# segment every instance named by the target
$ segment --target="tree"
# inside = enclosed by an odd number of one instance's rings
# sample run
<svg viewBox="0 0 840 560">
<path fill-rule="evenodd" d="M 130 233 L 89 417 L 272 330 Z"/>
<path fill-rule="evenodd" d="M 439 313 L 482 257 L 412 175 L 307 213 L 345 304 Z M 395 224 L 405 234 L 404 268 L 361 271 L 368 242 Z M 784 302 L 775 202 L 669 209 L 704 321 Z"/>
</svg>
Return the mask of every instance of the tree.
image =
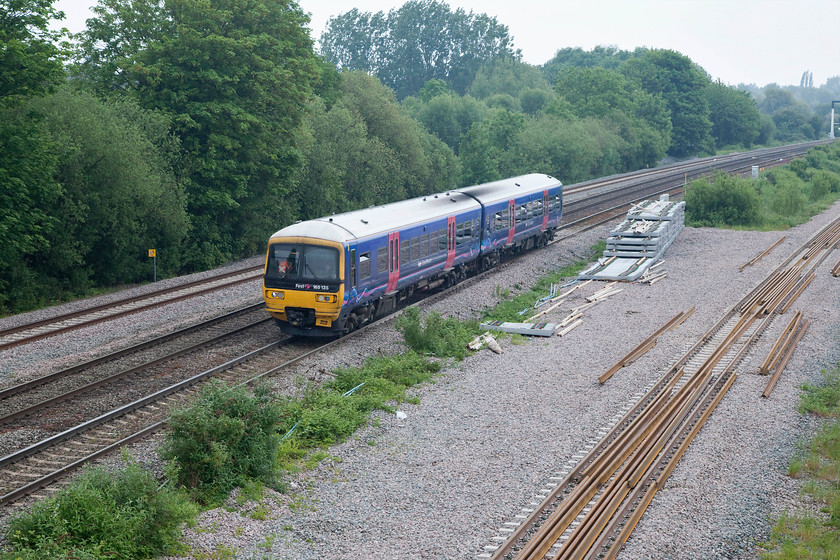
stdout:
<svg viewBox="0 0 840 560">
<path fill-rule="evenodd" d="M 574 114 L 581 118 L 595 118 L 603 121 L 610 130 L 625 141 L 621 150 L 622 168 L 627 169 L 637 169 L 644 166 L 651 166 L 664 156 L 669 145 L 672 127 L 670 113 L 662 97 L 645 92 L 636 81 L 630 79 L 620 72 L 599 67 L 591 68 L 565 67 L 558 75 L 556 87 L 557 94 L 567 100 Z"/>
<path fill-rule="evenodd" d="M 485 118 L 490 111 L 486 105 L 470 96 L 462 97 L 448 93 L 433 97 L 426 102 L 413 98 L 405 98 L 403 105 L 411 115 L 422 123 L 427 130 L 435 135 L 450 147 L 457 155 L 462 140 L 473 124 Z"/>
<path fill-rule="evenodd" d="M 709 106 L 712 125 L 712 134 L 718 147 L 726 145 L 740 144 L 749 149 L 759 138 L 761 130 L 761 119 L 755 102 L 750 94 L 727 86 L 718 81 L 709 85 L 705 90 L 704 94 Z"/>
<path fill-rule="evenodd" d="M 85 37 L 84 67 L 93 75 L 115 76 L 113 86 L 130 88 L 143 107 L 166 112 L 171 116 L 188 164 L 189 211 L 193 218 L 191 265 L 202 268 L 235 256 L 249 255 L 258 252 L 279 221 L 289 221 L 293 215 L 284 201 L 290 196 L 290 178 L 300 162 L 293 141 L 304 112 L 304 102 L 311 97 L 318 68 L 306 26 L 308 19 L 297 4 L 290 0 L 222 0 L 211 2 L 195 0 L 165 0 L 161 10 L 157 0 L 101 0 L 113 19 L 100 14 Z M 119 25 L 133 9 L 144 17 L 129 20 L 138 28 L 127 31 Z M 99 43 L 109 46 L 107 50 L 95 51 Z"/>
<path fill-rule="evenodd" d="M 545 63 L 542 68 L 546 80 L 552 85 L 556 84 L 558 74 L 564 68 L 570 67 L 589 68 L 597 67 L 615 70 L 622 66 L 624 62 L 634 56 L 638 56 L 644 50 L 639 50 L 635 52 L 619 50 L 617 46 L 596 46 L 590 51 L 584 51 L 581 47 L 559 49 L 553 58 Z"/>
<path fill-rule="evenodd" d="M 18 311 L 32 307 L 39 299 L 33 274 L 25 260 L 45 246 L 57 222 L 53 209 L 61 194 L 61 187 L 54 179 L 56 147 L 44 126 L 40 115 L 28 109 L 27 105 L 32 98 L 46 95 L 56 87 L 64 77 L 62 62 L 64 53 L 56 44 L 64 32 L 51 32 L 48 27 L 50 19 L 62 20 L 65 14 L 52 8 L 52 0 L 0 0 L 0 245 L 3 249 L 0 253 L 0 311 Z"/>
<path fill-rule="evenodd" d="M 45 276 L 54 278 L 77 293 L 93 284 L 103 286 L 140 281 L 149 278 L 150 271 L 146 254 L 147 248 L 158 248 L 161 256 L 159 263 L 162 271 L 177 270 L 182 243 L 189 228 L 183 185 L 178 182 L 173 165 L 177 160 L 178 142 L 171 136 L 168 119 L 156 113 L 142 110 L 131 100 L 104 102 L 92 94 L 74 90 L 66 85 L 54 95 L 35 102 L 32 107 L 42 114 L 58 149 L 56 175 L 63 188 L 63 196 L 52 209 L 59 226 L 31 260 L 33 268 Z"/>
<path fill-rule="evenodd" d="M 52 7 L 53 0 L 0 0 L 0 103 L 8 107 L 25 102 L 30 97 L 44 95 L 58 85 L 64 76 L 62 64 L 64 53 L 56 44 L 64 34 L 64 30 L 58 32 L 49 30 L 49 20 L 61 20 L 65 15 Z"/>
<path fill-rule="evenodd" d="M 628 60 L 622 70 L 626 75 L 638 81 L 646 92 L 653 95 L 661 95 L 670 110 L 673 128 L 671 145 L 668 152 L 672 155 L 680 157 L 705 151 L 714 152 L 714 144 L 711 134 L 712 123 L 709 118 L 709 107 L 702 90 L 711 82 L 703 70 L 682 54 L 669 50 L 648 50 L 641 56 Z"/>
<path fill-rule="evenodd" d="M 451 150 L 402 111 L 391 90 L 384 86 L 375 78 L 359 72 L 343 72 L 339 84 L 340 96 L 328 110 L 323 100 L 317 99 L 311 105 L 298 141 L 304 164 L 296 175 L 295 191 L 302 217 L 309 218 L 385 203 L 454 187 L 458 172 L 457 161 Z"/>
<path fill-rule="evenodd" d="M 499 57 L 491 60 L 483 64 L 477 73 L 474 80 L 468 90 L 472 96 L 482 99 L 490 97 L 496 94 L 506 94 L 516 98 L 520 98 L 524 89 L 536 89 L 551 91 L 551 87 L 547 83 L 538 67 L 530 65 L 512 57 Z"/>
<path fill-rule="evenodd" d="M 476 15 L 459 8 L 453 12 L 446 3 L 433 0 L 410 0 L 399 8 L 374 14 L 362 13 L 355 9 L 330 19 L 320 41 L 323 55 L 341 69 L 368 71 L 377 76 L 387 85 L 395 90 L 399 99 L 416 94 L 431 79 L 442 79 L 457 93 L 464 94 L 482 63 L 502 55 L 518 57 L 518 52 L 514 52 L 507 27 L 485 14 Z"/>
</svg>

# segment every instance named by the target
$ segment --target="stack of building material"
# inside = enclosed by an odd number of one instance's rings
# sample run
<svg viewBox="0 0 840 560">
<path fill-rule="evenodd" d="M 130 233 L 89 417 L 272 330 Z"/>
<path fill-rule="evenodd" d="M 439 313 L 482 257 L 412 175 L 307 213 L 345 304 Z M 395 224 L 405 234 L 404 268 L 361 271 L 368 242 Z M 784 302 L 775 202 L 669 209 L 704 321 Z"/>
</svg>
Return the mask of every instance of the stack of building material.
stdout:
<svg viewBox="0 0 840 560">
<path fill-rule="evenodd" d="M 627 216 L 610 234 L 603 257 L 590 267 L 578 275 L 585 279 L 634 281 L 640 277 L 660 258 L 684 226 L 684 216 L 685 202 L 670 201 L 668 195 L 664 195 L 657 201 L 645 201 L 632 207 Z"/>
</svg>

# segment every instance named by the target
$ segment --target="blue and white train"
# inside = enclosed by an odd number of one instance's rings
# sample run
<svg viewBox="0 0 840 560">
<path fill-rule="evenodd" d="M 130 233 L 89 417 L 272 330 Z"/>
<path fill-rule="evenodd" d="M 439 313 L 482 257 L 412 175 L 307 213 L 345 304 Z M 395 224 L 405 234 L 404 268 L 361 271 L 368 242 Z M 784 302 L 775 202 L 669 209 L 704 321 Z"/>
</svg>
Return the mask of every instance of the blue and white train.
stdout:
<svg viewBox="0 0 840 560">
<path fill-rule="evenodd" d="M 392 311 L 417 291 L 452 285 L 469 275 L 495 266 L 503 255 L 544 245 L 551 240 L 562 218 L 563 188 L 560 181 L 545 174 L 530 174 L 451 191 L 293 224 L 274 233 L 268 241 L 263 289 L 267 309 L 285 333 L 306 336 L 331 336 L 342 335 Z"/>
</svg>

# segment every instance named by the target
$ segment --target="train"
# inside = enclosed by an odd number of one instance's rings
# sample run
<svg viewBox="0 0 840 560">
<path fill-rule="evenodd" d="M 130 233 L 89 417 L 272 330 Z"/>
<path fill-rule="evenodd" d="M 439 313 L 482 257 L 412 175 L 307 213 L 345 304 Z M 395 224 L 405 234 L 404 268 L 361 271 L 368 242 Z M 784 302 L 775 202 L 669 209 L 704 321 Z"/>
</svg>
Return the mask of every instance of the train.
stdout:
<svg viewBox="0 0 840 560">
<path fill-rule="evenodd" d="M 552 239 L 561 222 L 563 207 L 563 184 L 549 175 L 534 173 L 292 224 L 274 233 L 268 241 L 263 282 L 263 295 L 267 310 L 285 334 L 307 337 L 330 337 L 341 336 L 392 312 L 419 291 L 451 286 L 470 275 L 492 268 L 508 255 L 545 245 Z"/>
</svg>

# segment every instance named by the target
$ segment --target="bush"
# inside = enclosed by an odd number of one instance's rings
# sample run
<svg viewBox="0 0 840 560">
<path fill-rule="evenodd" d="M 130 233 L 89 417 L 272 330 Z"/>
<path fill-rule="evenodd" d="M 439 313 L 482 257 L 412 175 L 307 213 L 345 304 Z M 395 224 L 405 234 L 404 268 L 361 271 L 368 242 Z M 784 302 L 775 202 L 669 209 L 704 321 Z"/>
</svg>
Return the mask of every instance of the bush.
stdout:
<svg viewBox="0 0 840 560">
<path fill-rule="evenodd" d="M 417 308 L 411 307 L 406 309 L 403 315 L 396 320 L 396 327 L 403 335 L 406 343 L 411 349 L 419 354 L 433 355 L 441 358 L 452 357 L 461 360 L 470 353 L 466 346 L 478 332 L 477 322 L 463 322 L 453 318 L 443 318 L 439 313 L 433 312 L 422 319 Z"/>
<path fill-rule="evenodd" d="M 440 368 L 440 363 L 433 363 L 412 351 L 394 356 L 377 356 L 369 358 L 362 367 L 335 369 L 335 379 L 321 387 L 309 388 L 300 399 L 287 398 L 282 405 L 283 423 L 281 427 L 284 434 L 279 455 L 285 469 L 294 470 L 296 464 L 311 448 L 326 446 L 345 439 L 366 423 L 372 411 L 377 409 L 392 411 L 389 402 L 404 400 L 407 388 L 431 378 Z"/>
<path fill-rule="evenodd" d="M 197 511 L 195 507 L 177 493 L 164 489 L 160 491 L 154 477 L 135 463 L 129 463 L 124 469 L 114 474 L 101 469 L 92 469 L 85 472 L 73 483 L 53 497 L 38 503 L 28 512 L 9 520 L 6 537 L 14 549 L 0 558 L 28 560 L 71 558 L 82 560 L 108 558 L 151 558 L 171 551 L 177 543 L 179 529 L 182 523 L 195 517 Z"/>
<path fill-rule="evenodd" d="M 175 462 L 178 482 L 191 490 L 196 500 L 207 505 L 224 499 L 234 487 L 243 485 L 252 479 L 270 486 L 276 482 L 275 461 L 279 442 L 278 427 L 282 417 L 279 405 L 273 400 L 267 387 L 261 385 L 252 393 L 243 387 L 230 388 L 219 382 L 213 382 L 203 390 L 198 401 L 188 408 L 174 411 L 169 422 L 170 429 L 163 446 L 161 457 Z"/>
<path fill-rule="evenodd" d="M 701 179 L 691 184 L 685 193 L 686 209 L 686 225 L 698 227 L 725 227 L 758 225 L 761 215 L 761 200 L 750 180 L 737 178 L 718 173 L 712 181 Z"/>
</svg>

